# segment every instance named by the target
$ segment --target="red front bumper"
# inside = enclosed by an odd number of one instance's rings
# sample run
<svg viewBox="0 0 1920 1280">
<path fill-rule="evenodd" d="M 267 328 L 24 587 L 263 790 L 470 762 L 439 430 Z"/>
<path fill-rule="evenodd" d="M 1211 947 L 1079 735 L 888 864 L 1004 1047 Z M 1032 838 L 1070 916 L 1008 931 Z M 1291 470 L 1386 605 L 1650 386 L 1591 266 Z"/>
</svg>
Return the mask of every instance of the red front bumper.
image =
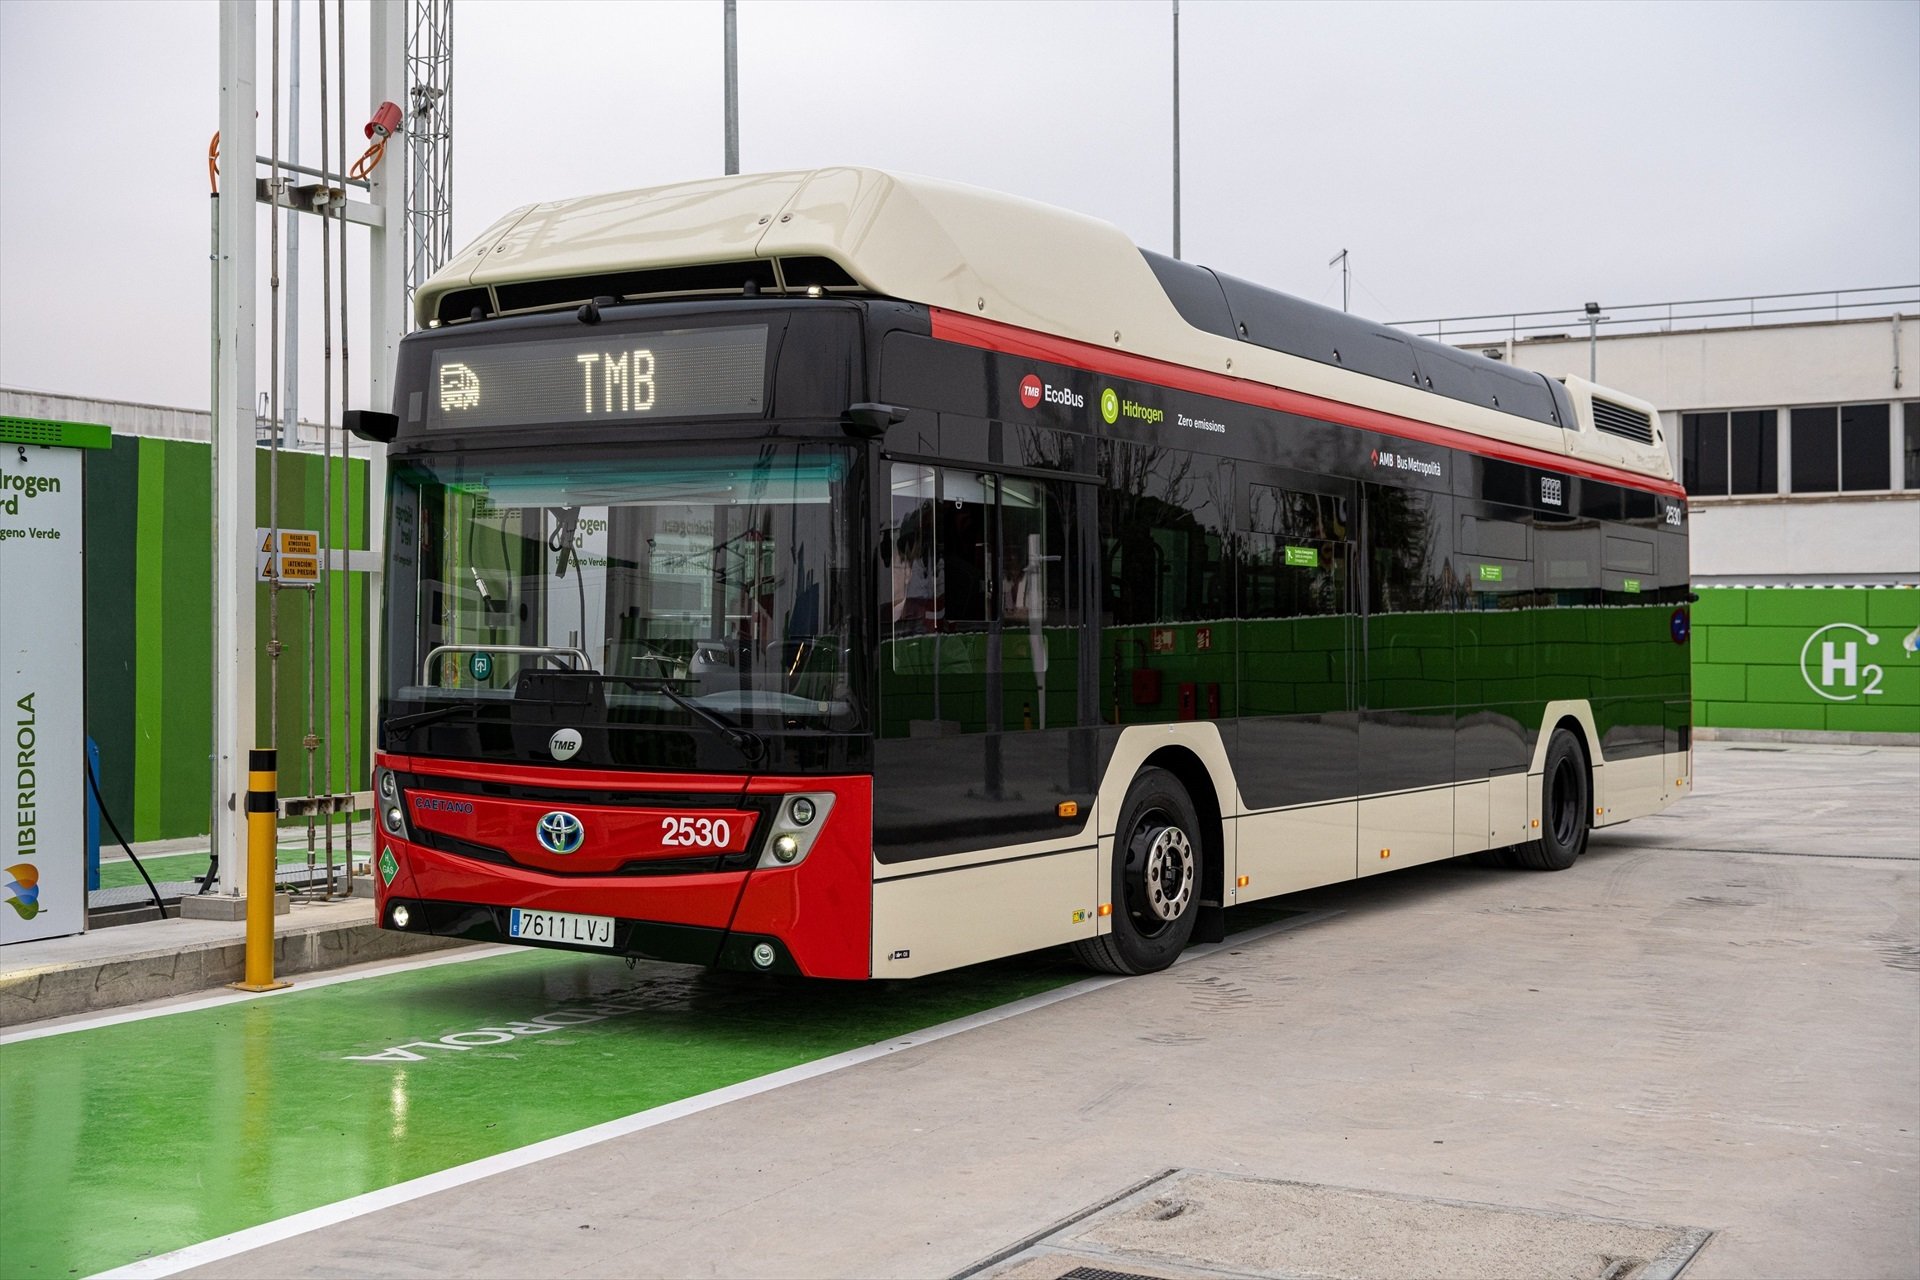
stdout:
<svg viewBox="0 0 1920 1280">
<path fill-rule="evenodd" d="M 693 960 L 712 952 L 708 963 L 732 963 L 743 941 L 769 939 L 799 973 L 822 978 L 869 978 L 872 903 L 871 778 L 864 775 L 817 777 L 648 774 L 460 762 L 382 753 L 375 764 L 402 777 L 411 841 L 381 829 L 375 877 L 380 926 L 391 928 L 390 899 L 415 904 L 410 928 L 489 937 L 489 915 L 504 938 L 505 912 L 518 908 L 607 916 L 623 923 L 624 952 Z M 663 851 L 639 839 L 630 817 L 637 810 L 670 811 L 675 797 L 695 797 L 714 807 L 686 812 L 718 812 L 730 805 L 765 808 L 761 802 L 797 792 L 832 793 L 833 802 L 803 859 L 790 866 L 761 866 L 757 854 L 775 834 L 773 822 L 756 821 L 749 836 L 735 837 L 737 869 L 680 871 L 683 862 L 651 868 Z M 525 845 L 481 844 L 448 836 L 449 828 L 490 836 L 524 827 L 532 840 L 531 809 L 563 803 L 593 831 L 610 831 L 633 854 L 620 875 L 601 846 L 578 873 L 549 870 L 559 861 Z M 443 817 L 450 795 L 464 808 L 450 821 Z M 414 797 L 436 806 L 415 819 Z"/>
</svg>

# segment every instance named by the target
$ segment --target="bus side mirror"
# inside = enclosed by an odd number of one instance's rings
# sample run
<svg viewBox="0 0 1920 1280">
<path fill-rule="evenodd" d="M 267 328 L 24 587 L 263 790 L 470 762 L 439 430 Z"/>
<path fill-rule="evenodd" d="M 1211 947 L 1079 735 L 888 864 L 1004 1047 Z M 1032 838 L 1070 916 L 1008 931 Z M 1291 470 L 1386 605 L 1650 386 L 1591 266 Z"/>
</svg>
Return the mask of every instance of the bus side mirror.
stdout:
<svg viewBox="0 0 1920 1280">
<path fill-rule="evenodd" d="M 376 443 L 389 444 L 396 437 L 399 423 L 397 416 L 391 413 L 369 410 L 348 410 L 343 415 L 342 421 L 345 429 L 358 438 Z"/>
<path fill-rule="evenodd" d="M 847 434 L 868 438 L 883 435 L 889 426 L 905 419 L 909 411 L 902 407 L 876 402 L 862 402 L 850 405 L 843 418 L 843 429 Z"/>
</svg>

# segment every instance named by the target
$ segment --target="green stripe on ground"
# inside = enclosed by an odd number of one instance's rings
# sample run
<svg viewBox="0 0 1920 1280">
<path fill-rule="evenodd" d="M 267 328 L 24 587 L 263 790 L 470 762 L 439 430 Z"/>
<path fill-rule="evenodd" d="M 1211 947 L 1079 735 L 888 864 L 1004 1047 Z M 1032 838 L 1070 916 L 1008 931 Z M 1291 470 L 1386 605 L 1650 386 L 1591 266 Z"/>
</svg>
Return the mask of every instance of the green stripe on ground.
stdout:
<svg viewBox="0 0 1920 1280">
<path fill-rule="evenodd" d="M 1086 975 L 1049 953 L 905 983 L 828 984 L 621 962 L 560 952 L 528 951 L 0 1046 L 0 1202 L 9 1205 L 4 1271 L 9 1278 L 86 1275 L 1047 991 Z M 482 1031 L 567 1013 L 592 1020 L 487 1044 L 504 1033 Z M 355 1061 L 409 1044 L 410 1060 Z M 443 1036 L 463 1037 L 470 1047 L 420 1047 Z"/>
</svg>

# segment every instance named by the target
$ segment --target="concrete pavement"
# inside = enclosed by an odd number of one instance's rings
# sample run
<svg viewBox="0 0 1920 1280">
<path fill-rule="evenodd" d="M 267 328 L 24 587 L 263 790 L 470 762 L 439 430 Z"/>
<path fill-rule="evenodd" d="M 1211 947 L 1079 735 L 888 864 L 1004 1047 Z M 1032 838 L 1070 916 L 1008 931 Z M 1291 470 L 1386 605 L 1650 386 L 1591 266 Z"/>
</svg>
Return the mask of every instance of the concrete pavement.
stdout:
<svg viewBox="0 0 1920 1280">
<path fill-rule="evenodd" d="M 1880 747 L 1768 748 L 1710 743 L 1697 754 L 1698 795 L 1669 813 L 1596 834 L 1586 859 L 1566 874 L 1497 872 L 1451 862 L 1297 896 L 1285 905 L 1343 914 L 991 1025 L 523 1167 L 199 1268 L 194 1275 L 953 1275 L 1169 1168 L 1711 1230 L 1688 1276 L 1914 1276 L 1920 1264 L 1920 750 Z M 1162 1275 L 1206 1266 L 1204 1229 L 1188 1258 L 1158 1258 Z M 1221 1212 L 1215 1245 L 1246 1226 Z"/>
</svg>

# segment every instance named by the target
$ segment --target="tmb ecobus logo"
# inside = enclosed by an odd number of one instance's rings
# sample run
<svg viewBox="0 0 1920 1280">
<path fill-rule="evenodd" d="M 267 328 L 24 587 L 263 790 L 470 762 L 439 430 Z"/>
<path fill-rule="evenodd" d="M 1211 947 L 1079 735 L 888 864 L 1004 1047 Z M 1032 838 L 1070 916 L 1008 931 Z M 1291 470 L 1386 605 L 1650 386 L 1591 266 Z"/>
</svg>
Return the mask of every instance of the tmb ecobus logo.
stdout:
<svg viewBox="0 0 1920 1280">
<path fill-rule="evenodd" d="M 1029 374 L 1018 384 L 1021 404 L 1028 409 L 1035 409 L 1043 402 L 1060 405 L 1075 409 L 1085 408 L 1085 397 L 1069 388 L 1057 387 L 1043 382 L 1038 376 Z"/>
</svg>

